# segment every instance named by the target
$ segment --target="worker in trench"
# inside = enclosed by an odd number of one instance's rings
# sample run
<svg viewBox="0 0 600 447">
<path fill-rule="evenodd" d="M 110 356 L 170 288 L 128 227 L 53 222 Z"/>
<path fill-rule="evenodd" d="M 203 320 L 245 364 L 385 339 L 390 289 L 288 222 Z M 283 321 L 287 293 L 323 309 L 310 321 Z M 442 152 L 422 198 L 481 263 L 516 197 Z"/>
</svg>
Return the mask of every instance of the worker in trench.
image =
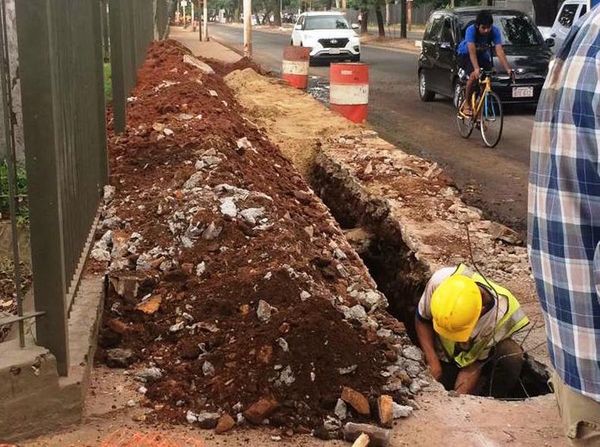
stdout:
<svg viewBox="0 0 600 447">
<path fill-rule="evenodd" d="M 512 292 L 469 269 L 464 263 L 456 267 L 443 268 L 434 273 L 428 282 L 420 300 L 416 314 L 416 332 L 432 376 L 448 389 L 463 394 L 489 395 L 500 398 L 509 397 L 519 382 L 524 360 L 524 353 L 520 345 L 510 338 L 530 322 Z"/>
</svg>

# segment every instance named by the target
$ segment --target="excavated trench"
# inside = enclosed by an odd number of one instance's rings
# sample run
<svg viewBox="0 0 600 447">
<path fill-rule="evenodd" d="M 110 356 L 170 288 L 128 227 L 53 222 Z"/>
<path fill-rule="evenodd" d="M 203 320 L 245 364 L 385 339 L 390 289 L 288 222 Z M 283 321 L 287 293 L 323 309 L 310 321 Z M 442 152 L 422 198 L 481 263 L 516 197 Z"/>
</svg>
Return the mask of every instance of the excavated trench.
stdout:
<svg viewBox="0 0 600 447">
<path fill-rule="evenodd" d="M 388 311 L 404 324 L 410 337 L 415 344 L 419 344 L 416 335 L 414 321 L 417 304 L 431 274 L 430 270 L 425 263 L 417 259 L 405 242 L 400 224 L 390 216 L 388 203 L 382 200 L 369 198 L 357 191 L 356 184 L 344 177 L 344 173 L 338 172 L 325 160 L 325 155 L 319 153 L 310 179 L 314 190 L 328 207 L 346 234 L 348 239 L 362 259 L 381 292 L 387 297 L 389 304 Z M 529 355 L 525 353 L 525 362 L 518 385 L 507 400 L 522 399 L 547 394 L 551 392 L 547 384 L 549 373 L 546 367 Z"/>
</svg>

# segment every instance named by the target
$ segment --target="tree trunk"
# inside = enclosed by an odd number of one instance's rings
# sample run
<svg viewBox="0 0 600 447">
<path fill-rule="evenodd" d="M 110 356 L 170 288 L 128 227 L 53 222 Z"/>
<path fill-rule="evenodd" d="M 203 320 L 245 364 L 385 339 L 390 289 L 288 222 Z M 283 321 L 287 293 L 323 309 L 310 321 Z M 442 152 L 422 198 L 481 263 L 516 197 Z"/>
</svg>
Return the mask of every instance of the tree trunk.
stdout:
<svg viewBox="0 0 600 447">
<path fill-rule="evenodd" d="M 361 17 L 362 15 L 361 22 L 361 34 L 366 34 L 368 30 L 368 9 L 361 9 Z"/>
<path fill-rule="evenodd" d="M 375 7 L 376 16 L 378 28 L 378 33 L 379 37 L 385 37 L 385 33 L 384 22 L 381 6 L 381 4 L 383 0 L 377 0 Z"/>
<path fill-rule="evenodd" d="M 233 21 L 236 22 L 241 22 L 242 1 L 243 0 L 236 0 L 234 4 L 233 17 Z"/>
<path fill-rule="evenodd" d="M 559 8 L 559 0 L 533 0 L 533 4 L 535 12 L 535 16 L 536 24 L 540 26 L 552 26 Z"/>
<path fill-rule="evenodd" d="M 282 25 L 282 16 L 281 5 L 280 0 L 274 0 L 275 1 L 274 16 L 274 24 L 277 26 L 281 27 Z"/>
<path fill-rule="evenodd" d="M 267 10 L 263 19 L 263 25 L 267 24 L 270 25 L 271 25 L 271 16 L 273 12 L 272 10 Z"/>
<path fill-rule="evenodd" d="M 407 38 L 407 0 L 401 0 L 401 38 Z"/>
<path fill-rule="evenodd" d="M 329 11 L 330 10 L 332 9 L 333 1 L 334 0 L 326 0 L 325 3 L 325 9 Z"/>
</svg>

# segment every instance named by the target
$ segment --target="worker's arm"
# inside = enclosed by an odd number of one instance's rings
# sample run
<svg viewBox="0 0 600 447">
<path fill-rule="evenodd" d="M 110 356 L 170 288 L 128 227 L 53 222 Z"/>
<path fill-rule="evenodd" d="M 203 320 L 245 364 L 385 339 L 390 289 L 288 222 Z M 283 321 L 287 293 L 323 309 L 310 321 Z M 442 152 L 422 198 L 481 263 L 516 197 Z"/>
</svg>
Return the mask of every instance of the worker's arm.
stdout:
<svg viewBox="0 0 600 447">
<path fill-rule="evenodd" d="M 512 73 L 512 69 L 508 61 L 505 53 L 501 44 L 499 44 L 495 46 L 495 51 L 497 56 L 507 73 L 511 74 Z"/>
<path fill-rule="evenodd" d="M 476 390 L 477 384 L 481 374 L 482 363 L 478 361 L 474 363 L 461 369 L 458 373 L 454 388 L 458 394 L 473 394 Z"/>
<path fill-rule="evenodd" d="M 435 351 L 435 336 L 432 323 L 420 317 L 417 312 L 415 319 L 415 326 L 418 339 L 431 373 L 436 380 L 440 380 L 442 373 L 441 363 Z"/>
<path fill-rule="evenodd" d="M 478 77 L 480 72 L 480 69 L 477 56 L 477 52 L 475 43 L 469 42 L 468 41 L 467 46 L 470 60 L 474 70 L 473 71 L 473 72 L 477 78 Z"/>
</svg>

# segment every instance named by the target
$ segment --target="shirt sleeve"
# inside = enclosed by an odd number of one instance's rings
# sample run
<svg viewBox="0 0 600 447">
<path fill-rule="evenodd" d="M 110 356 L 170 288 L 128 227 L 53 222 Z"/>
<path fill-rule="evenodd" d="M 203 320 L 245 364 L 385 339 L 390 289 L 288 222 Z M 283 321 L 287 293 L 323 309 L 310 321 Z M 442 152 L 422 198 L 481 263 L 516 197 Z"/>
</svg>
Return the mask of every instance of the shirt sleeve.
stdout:
<svg viewBox="0 0 600 447">
<path fill-rule="evenodd" d="M 498 27 L 494 26 L 492 26 L 492 31 L 491 29 L 492 37 L 492 41 L 494 45 L 501 45 L 503 44 L 502 37 L 501 33 Z"/>
<path fill-rule="evenodd" d="M 418 315 L 423 319 L 428 320 L 432 320 L 431 309 L 431 300 L 433 293 L 445 279 L 452 275 L 456 269 L 456 267 L 447 267 L 439 270 L 434 273 L 428 282 L 422 295 L 417 308 Z"/>
<path fill-rule="evenodd" d="M 476 32 L 475 27 L 474 25 L 470 25 L 466 30 L 465 35 L 465 39 L 464 39 L 467 44 L 470 43 L 476 43 Z"/>
</svg>

